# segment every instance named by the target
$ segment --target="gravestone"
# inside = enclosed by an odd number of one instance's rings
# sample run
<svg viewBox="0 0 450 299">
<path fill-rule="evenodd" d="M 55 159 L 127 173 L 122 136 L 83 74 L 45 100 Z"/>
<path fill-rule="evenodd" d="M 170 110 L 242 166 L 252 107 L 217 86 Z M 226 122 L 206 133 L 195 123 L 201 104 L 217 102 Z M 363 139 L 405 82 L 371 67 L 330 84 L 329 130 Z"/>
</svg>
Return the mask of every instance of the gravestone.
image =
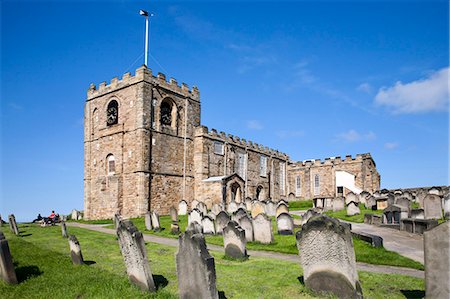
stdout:
<svg viewBox="0 0 450 299">
<path fill-rule="evenodd" d="M 227 211 L 230 215 L 231 214 L 237 211 L 238 207 L 237 203 L 234 201 L 232 201 L 228 203 L 227 207 Z"/>
<path fill-rule="evenodd" d="M 276 216 L 277 206 L 273 201 L 267 201 L 265 207 L 265 213 L 269 216 Z"/>
<path fill-rule="evenodd" d="M 154 231 L 159 231 L 161 230 L 159 214 L 153 211 L 151 214 L 151 221 L 153 228 Z"/>
<path fill-rule="evenodd" d="M 279 204 L 276 209 L 276 216 L 277 218 L 280 214 L 285 213 L 289 214 L 289 210 L 287 205 L 283 203 L 284 204 Z"/>
<path fill-rule="evenodd" d="M 208 216 L 212 219 L 215 220 L 216 218 L 216 214 L 212 213 L 214 212 L 210 212 L 206 215 Z"/>
<path fill-rule="evenodd" d="M 178 205 L 178 215 L 185 215 L 187 214 L 188 206 L 187 202 L 185 200 L 181 200 Z"/>
<path fill-rule="evenodd" d="M 119 213 L 115 213 L 113 219 L 113 221 L 115 229 L 117 229 L 119 225 L 119 224 L 122 219 L 121 215 Z"/>
<path fill-rule="evenodd" d="M 248 197 L 245 199 L 245 203 L 246 209 L 247 211 L 251 211 L 252 209 L 252 199 Z"/>
<path fill-rule="evenodd" d="M 400 198 L 396 198 L 396 202 L 395 204 L 401 207 L 402 207 L 401 218 L 406 218 L 410 217 L 411 211 L 411 202 L 408 198 L 404 197 L 398 197 Z"/>
<path fill-rule="evenodd" d="M 355 202 L 351 201 L 347 206 L 346 210 L 347 212 L 347 216 L 351 216 L 360 214 L 360 211 L 359 204 Z"/>
<path fill-rule="evenodd" d="M 244 216 L 248 214 L 247 213 L 244 209 L 240 208 L 234 213 L 233 212 L 232 219 L 232 220 L 236 221 L 237 223 L 239 219 Z"/>
<path fill-rule="evenodd" d="M 215 214 L 216 215 L 218 215 L 222 209 L 221 205 L 217 204 L 213 204 L 211 210 L 211 212 Z"/>
<path fill-rule="evenodd" d="M 424 199 L 423 203 L 424 207 L 425 219 L 438 219 L 442 218 L 442 204 L 441 199 L 438 195 L 432 194 L 428 194 Z"/>
<path fill-rule="evenodd" d="M 359 195 L 359 199 L 360 203 L 361 203 L 367 206 L 366 204 L 367 202 L 367 198 L 371 196 L 371 194 L 370 193 L 366 191 L 362 191 Z"/>
<path fill-rule="evenodd" d="M 149 264 L 143 236 L 130 220 L 124 220 L 119 223 L 117 231 L 118 240 L 122 255 L 123 256 L 127 272 L 130 282 L 138 286 L 141 290 L 153 292 L 156 290 Z"/>
<path fill-rule="evenodd" d="M 316 216 L 321 214 L 317 212 L 313 209 L 310 209 L 308 210 L 302 215 L 301 224 L 304 225 L 311 217 Z"/>
<path fill-rule="evenodd" d="M 386 197 L 379 197 L 377 198 L 376 199 L 376 204 L 377 210 L 383 210 L 387 208 L 388 206 L 388 198 Z"/>
<path fill-rule="evenodd" d="M 81 212 L 75 209 L 73 209 L 71 213 L 71 219 L 74 220 L 82 220 Z"/>
<path fill-rule="evenodd" d="M 171 223 L 171 234 L 172 234 L 176 235 L 180 233 L 180 228 L 178 223 Z"/>
<path fill-rule="evenodd" d="M 265 207 L 263 203 L 259 201 L 253 201 L 252 205 L 251 214 L 252 218 L 255 218 L 256 216 L 265 212 Z"/>
<path fill-rule="evenodd" d="M 401 217 L 402 207 L 395 205 L 391 205 L 384 209 L 383 212 L 383 216 L 384 214 L 386 220 L 386 224 L 399 224 L 400 222 Z"/>
<path fill-rule="evenodd" d="M 216 219 L 216 233 L 218 234 L 222 234 L 223 230 L 223 228 L 227 225 L 230 220 L 230 216 L 225 211 L 221 211 L 217 216 Z"/>
<path fill-rule="evenodd" d="M 287 213 L 281 213 L 277 218 L 277 228 L 278 234 L 283 235 L 292 235 L 294 230 L 294 224 L 293 219 L 291 215 Z"/>
<path fill-rule="evenodd" d="M 67 229 L 67 227 L 65 221 L 61 221 L 61 225 L 62 237 L 64 238 L 68 238 Z"/>
<path fill-rule="evenodd" d="M 194 199 L 191 203 L 191 210 L 195 209 L 199 203 L 199 201 L 195 200 Z"/>
<path fill-rule="evenodd" d="M 426 298 L 443 298 L 447 299 L 450 298 L 450 221 L 447 221 L 430 230 L 425 232 L 424 233 L 424 251 L 425 273 L 425 290 Z"/>
<path fill-rule="evenodd" d="M 170 209 L 170 214 L 172 223 L 178 223 L 178 213 L 175 207 L 172 206 Z"/>
<path fill-rule="evenodd" d="M 246 211 L 246 207 L 245 203 L 241 202 L 239 203 L 238 204 L 238 209 L 244 209 L 242 210 Z"/>
<path fill-rule="evenodd" d="M 450 219 L 450 193 L 447 193 L 444 198 L 443 201 L 444 216 L 446 219 Z"/>
<path fill-rule="evenodd" d="M 289 203 L 284 199 L 280 199 L 277 203 L 277 206 L 281 204 L 283 204 L 289 207 Z"/>
<path fill-rule="evenodd" d="M 374 196 L 368 195 L 370 196 L 366 197 L 366 201 L 365 205 L 368 209 L 372 209 L 372 210 L 377 208 L 376 204 L 376 200 Z"/>
<path fill-rule="evenodd" d="M 245 215 L 238 220 L 238 222 L 242 229 L 244 229 L 245 233 L 246 239 L 248 242 L 253 242 L 254 240 L 253 226 L 252 219 L 247 215 Z"/>
<path fill-rule="evenodd" d="M 443 190 L 439 187 L 430 187 L 432 188 L 428 189 L 428 194 L 431 194 L 439 196 L 441 195 L 441 190 Z"/>
<path fill-rule="evenodd" d="M 343 197 L 337 197 L 335 198 L 334 198 L 332 202 L 333 202 L 333 211 L 339 211 L 345 209 L 345 198 Z"/>
<path fill-rule="evenodd" d="M 201 202 L 199 202 L 196 207 L 197 209 L 201 211 L 203 215 L 206 215 L 207 213 L 207 207 L 205 203 Z"/>
<path fill-rule="evenodd" d="M 8 220 L 9 220 L 9 224 L 11 232 L 15 234 L 15 235 L 19 235 L 19 231 L 14 214 L 10 214 L 12 215 L 9 215 Z"/>
<path fill-rule="evenodd" d="M 411 218 L 416 219 L 425 219 L 424 212 L 424 210 L 422 209 L 411 209 Z"/>
<path fill-rule="evenodd" d="M 358 195 L 353 192 L 349 192 L 349 194 L 348 192 L 345 198 L 345 202 L 347 206 L 350 202 L 360 203 L 359 202 L 359 195 Z"/>
<path fill-rule="evenodd" d="M 204 237 L 202 234 L 197 233 L 188 230 L 179 237 L 179 247 L 176 256 L 176 263 L 178 283 L 179 298 L 186 299 L 200 298 L 217 299 L 219 298 L 218 292 L 216 286 L 216 276 L 214 259 L 209 253 L 207 249 Z"/>
<path fill-rule="evenodd" d="M 223 230 L 224 241 L 225 253 L 226 256 L 237 259 L 245 258 L 247 257 L 246 244 L 245 230 L 240 227 L 237 222 L 233 221 L 229 221 L 227 225 Z"/>
<path fill-rule="evenodd" d="M 18 282 L 13 263 L 12 257 L 10 251 L 8 242 L 5 237 L 2 231 L 0 231 L 0 275 L 1 279 L 7 283 L 12 284 L 17 284 Z"/>
<path fill-rule="evenodd" d="M 206 234 L 215 234 L 215 227 L 214 220 L 209 216 L 207 215 L 203 217 L 202 221 L 203 233 Z"/>
<path fill-rule="evenodd" d="M 151 212 L 147 212 L 144 216 L 146 230 L 151 230 L 153 229 L 151 216 Z"/>
<path fill-rule="evenodd" d="M 423 203 L 424 199 L 427 195 L 428 193 L 427 191 L 423 189 L 420 189 L 416 191 L 415 199 L 419 204 L 420 208 L 422 208 L 424 207 Z"/>
<path fill-rule="evenodd" d="M 75 236 L 74 235 L 70 235 L 68 239 L 70 251 L 71 258 L 74 265 L 82 265 L 84 264 L 84 260 L 82 255 L 81 248 L 79 242 Z"/>
<path fill-rule="evenodd" d="M 202 221 L 203 215 L 201 211 L 197 209 L 193 209 L 188 215 L 188 224 L 195 221 L 200 224 L 202 223 Z"/>
<path fill-rule="evenodd" d="M 312 290 L 317 293 L 327 292 L 332 293 L 339 298 L 362 298 L 362 293 L 356 269 L 356 259 L 352 239 L 352 235 L 349 228 L 343 225 L 337 220 L 324 215 L 320 215 L 312 218 L 303 226 L 301 231 L 296 234 L 297 244 L 299 251 L 305 285 Z"/>
<path fill-rule="evenodd" d="M 409 191 L 405 191 L 403 192 L 401 197 L 402 197 L 406 198 L 410 200 L 410 202 L 414 200 L 413 194 Z"/>
<path fill-rule="evenodd" d="M 256 216 L 253 220 L 253 228 L 254 240 L 263 244 L 268 244 L 272 243 L 274 239 L 273 235 L 271 218 L 269 218 L 266 214 L 262 213 Z"/>
<path fill-rule="evenodd" d="M 186 229 L 186 231 L 190 231 L 194 233 L 204 234 L 203 233 L 203 226 L 196 221 L 194 221 L 190 223 Z"/>
</svg>

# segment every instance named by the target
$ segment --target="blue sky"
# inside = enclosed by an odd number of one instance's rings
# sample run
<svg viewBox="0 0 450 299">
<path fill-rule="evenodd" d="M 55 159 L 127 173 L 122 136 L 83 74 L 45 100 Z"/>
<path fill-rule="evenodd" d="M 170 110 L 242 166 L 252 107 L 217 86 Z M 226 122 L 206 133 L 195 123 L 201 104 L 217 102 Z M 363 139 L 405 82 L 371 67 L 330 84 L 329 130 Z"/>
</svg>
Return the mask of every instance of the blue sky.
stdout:
<svg viewBox="0 0 450 299">
<path fill-rule="evenodd" d="M 97 84 L 136 69 L 143 63 L 144 20 L 137 12 L 143 8 L 155 13 L 151 25 L 149 65 L 155 74 L 161 72 L 191 86 L 197 85 L 201 93 L 203 125 L 263 144 L 289 154 L 293 161 L 370 152 L 375 160 L 385 188 L 448 185 L 449 152 L 448 79 L 449 54 L 448 5 L 446 1 L 410 1 L 353 2 L 331 1 L 246 2 L 94 1 L 27 2 L 6 0 L 1 3 L 1 196 L 0 214 L 4 217 L 13 211 L 19 220 L 29 220 L 38 213 L 49 214 L 52 208 L 64 214 L 83 207 L 83 109 L 87 88 L 91 82 Z"/>
</svg>

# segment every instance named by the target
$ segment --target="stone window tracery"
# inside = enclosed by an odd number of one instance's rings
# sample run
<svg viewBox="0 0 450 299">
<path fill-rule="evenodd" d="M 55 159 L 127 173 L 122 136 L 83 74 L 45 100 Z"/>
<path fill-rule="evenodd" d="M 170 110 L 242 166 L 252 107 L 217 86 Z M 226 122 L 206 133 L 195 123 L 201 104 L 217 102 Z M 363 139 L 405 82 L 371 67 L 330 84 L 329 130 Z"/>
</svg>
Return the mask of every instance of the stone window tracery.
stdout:
<svg viewBox="0 0 450 299">
<path fill-rule="evenodd" d="M 107 124 L 108 126 L 113 125 L 118 123 L 119 110 L 118 109 L 118 102 L 115 100 L 111 100 L 108 104 L 106 113 L 107 115 L 106 116 Z"/>
<path fill-rule="evenodd" d="M 107 174 L 110 175 L 114 175 L 115 173 L 115 160 L 114 155 L 111 154 L 107 156 Z"/>
<path fill-rule="evenodd" d="M 319 195 L 320 193 L 320 179 L 319 174 L 316 174 L 314 177 L 314 195 Z"/>
<path fill-rule="evenodd" d="M 295 192 L 297 197 L 300 196 L 301 196 L 301 176 L 299 175 L 297 176 L 296 177 L 296 192 Z"/>
<path fill-rule="evenodd" d="M 161 105 L 160 115 L 161 115 L 160 121 L 162 125 L 171 126 L 172 124 L 172 104 L 168 101 L 163 101 Z"/>
</svg>

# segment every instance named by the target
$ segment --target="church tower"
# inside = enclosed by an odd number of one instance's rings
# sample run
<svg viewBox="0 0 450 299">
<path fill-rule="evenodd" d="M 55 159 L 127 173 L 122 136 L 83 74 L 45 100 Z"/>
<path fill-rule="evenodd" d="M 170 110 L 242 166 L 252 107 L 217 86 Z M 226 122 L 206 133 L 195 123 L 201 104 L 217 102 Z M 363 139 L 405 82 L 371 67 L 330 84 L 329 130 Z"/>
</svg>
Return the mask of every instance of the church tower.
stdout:
<svg viewBox="0 0 450 299">
<path fill-rule="evenodd" d="M 195 128 L 200 125 L 200 96 L 196 86 L 190 90 L 186 84 L 178 85 L 176 80 L 171 78 L 168 83 L 164 74 L 153 76 L 151 70 L 143 66 L 136 70 L 135 77 L 126 72 L 121 79 L 113 78 L 108 86 L 105 81 L 97 87 L 92 83 L 89 88 L 85 105 L 84 130 L 84 203 L 85 219 L 99 219 L 110 218 L 117 212 L 126 217 L 140 216 L 153 209 L 163 214 L 169 212 L 170 206 L 184 198 L 193 198 L 193 141 Z"/>
</svg>

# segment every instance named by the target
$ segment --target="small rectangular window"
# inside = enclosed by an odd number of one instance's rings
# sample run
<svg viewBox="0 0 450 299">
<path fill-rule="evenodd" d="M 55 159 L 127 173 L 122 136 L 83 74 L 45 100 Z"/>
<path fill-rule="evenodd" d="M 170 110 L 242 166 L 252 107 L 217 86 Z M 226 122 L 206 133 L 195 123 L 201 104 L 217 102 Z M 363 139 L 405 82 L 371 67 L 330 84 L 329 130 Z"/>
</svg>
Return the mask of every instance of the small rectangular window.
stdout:
<svg viewBox="0 0 450 299">
<path fill-rule="evenodd" d="M 285 195 L 285 163 L 280 163 L 280 178 L 279 176 L 280 182 L 280 193 L 281 195 Z"/>
<path fill-rule="evenodd" d="M 296 176 L 296 194 L 297 198 L 299 196 L 301 196 L 301 176 Z"/>
<path fill-rule="evenodd" d="M 224 153 L 224 144 L 222 142 L 214 141 L 214 153 L 216 154 L 223 155 Z"/>
<path fill-rule="evenodd" d="M 260 157 L 260 176 L 265 177 L 267 176 L 267 157 L 262 155 Z"/>
</svg>

